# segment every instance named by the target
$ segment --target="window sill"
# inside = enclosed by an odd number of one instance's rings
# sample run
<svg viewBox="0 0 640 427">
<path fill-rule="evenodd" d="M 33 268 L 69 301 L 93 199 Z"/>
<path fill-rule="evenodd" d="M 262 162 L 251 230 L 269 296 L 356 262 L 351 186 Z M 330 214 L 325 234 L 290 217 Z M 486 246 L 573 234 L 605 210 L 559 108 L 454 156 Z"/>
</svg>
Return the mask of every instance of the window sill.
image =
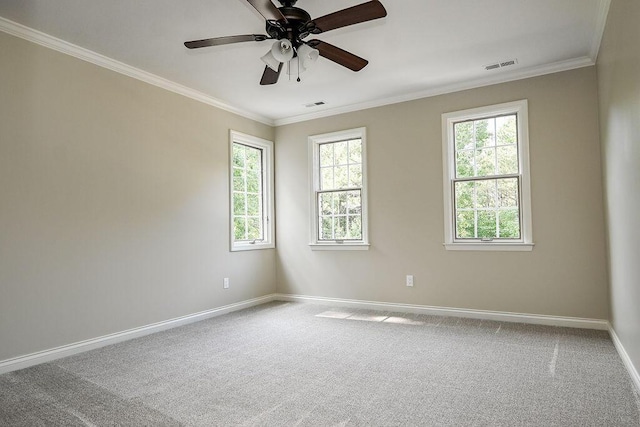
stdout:
<svg viewBox="0 0 640 427">
<path fill-rule="evenodd" d="M 532 251 L 535 243 L 444 243 L 446 250 L 461 251 Z"/>
<path fill-rule="evenodd" d="M 264 243 L 260 244 L 256 243 L 257 244 L 245 244 L 235 245 L 231 247 L 230 251 L 233 252 L 247 251 L 256 250 L 269 249 L 273 249 L 275 248 L 275 244 L 271 243 Z"/>
<path fill-rule="evenodd" d="M 342 244 L 334 243 L 310 243 L 309 245 L 312 251 L 346 250 L 369 250 L 369 243 L 340 243 Z"/>
</svg>

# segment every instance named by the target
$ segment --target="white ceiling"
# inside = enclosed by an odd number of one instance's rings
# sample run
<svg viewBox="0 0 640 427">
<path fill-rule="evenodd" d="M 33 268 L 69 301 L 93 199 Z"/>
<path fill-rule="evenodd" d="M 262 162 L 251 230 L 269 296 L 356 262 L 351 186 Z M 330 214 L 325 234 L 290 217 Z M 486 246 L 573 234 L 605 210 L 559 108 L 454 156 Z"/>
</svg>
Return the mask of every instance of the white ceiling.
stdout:
<svg viewBox="0 0 640 427">
<path fill-rule="evenodd" d="M 386 18 L 327 32 L 316 37 L 370 60 L 369 65 L 357 74 L 322 57 L 298 82 L 283 73 L 278 83 L 270 86 L 258 85 L 265 65 L 259 59 L 273 44 L 268 40 L 190 50 L 183 46 L 183 41 L 239 34 L 264 34 L 264 19 L 244 0 L 0 0 L 0 29 L 49 46 L 270 124 L 281 124 L 358 109 L 595 64 L 610 0 L 381 0 L 388 12 Z M 299 0 L 296 5 L 316 17 L 365 2 L 360 0 Z M 517 65 L 491 71 L 485 71 L 484 65 L 517 58 Z M 304 105 L 323 100 L 327 105 L 311 108 Z"/>
</svg>

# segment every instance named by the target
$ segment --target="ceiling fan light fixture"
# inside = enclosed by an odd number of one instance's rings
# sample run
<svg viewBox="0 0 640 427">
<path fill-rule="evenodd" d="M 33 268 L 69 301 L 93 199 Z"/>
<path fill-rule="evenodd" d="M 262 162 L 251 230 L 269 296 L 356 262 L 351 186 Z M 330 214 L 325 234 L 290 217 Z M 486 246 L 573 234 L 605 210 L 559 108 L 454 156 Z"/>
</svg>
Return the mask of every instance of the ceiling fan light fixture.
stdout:
<svg viewBox="0 0 640 427">
<path fill-rule="evenodd" d="M 287 68 L 287 75 L 297 75 L 301 74 L 307 70 L 307 67 L 304 66 L 304 62 L 300 60 L 299 56 L 296 57 L 295 57 L 289 62 L 289 66 Z"/>
<path fill-rule="evenodd" d="M 280 64 L 280 60 L 279 62 L 274 56 L 271 50 L 269 50 L 265 55 L 261 57 L 261 59 L 267 66 L 273 70 L 273 71 L 278 72 Z"/>
<path fill-rule="evenodd" d="M 297 49 L 297 55 L 301 63 L 301 69 L 306 69 L 313 65 L 317 61 L 319 57 L 319 51 L 311 47 L 306 44 L 301 44 Z"/>
<path fill-rule="evenodd" d="M 294 50 L 291 41 L 284 39 L 275 42 L 271 49 L 271 53 L 273 57 L 277 60 L 282 63 L 290 61 L 294 55 Z"/>
</svg>

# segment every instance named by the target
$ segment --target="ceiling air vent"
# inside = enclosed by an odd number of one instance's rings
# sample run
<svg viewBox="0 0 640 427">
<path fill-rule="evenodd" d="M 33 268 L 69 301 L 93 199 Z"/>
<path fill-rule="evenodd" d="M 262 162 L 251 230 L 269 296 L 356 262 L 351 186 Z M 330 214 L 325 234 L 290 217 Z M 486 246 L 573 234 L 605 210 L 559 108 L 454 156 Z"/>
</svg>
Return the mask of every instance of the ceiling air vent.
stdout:
<svg viewBox="0 0 640 427">
<path fill-rule="evenodd" d="M 508 60 L 491 64 L 487 65 L 484 66 L 485 70 L 492 70 L 510 66 L 514 65 L 518 63 L 517 59 L 511 59 L 513 60 Z"/>
<path fill-rule="evenodd" d="M 325 105 L 325 102 L 323 101 L 317 101 L 319 102 L 309 103 L 311 104 L 307 104 L 304 106 L 308 108 L 320 106 L 322 105 Z"/>
</svg>

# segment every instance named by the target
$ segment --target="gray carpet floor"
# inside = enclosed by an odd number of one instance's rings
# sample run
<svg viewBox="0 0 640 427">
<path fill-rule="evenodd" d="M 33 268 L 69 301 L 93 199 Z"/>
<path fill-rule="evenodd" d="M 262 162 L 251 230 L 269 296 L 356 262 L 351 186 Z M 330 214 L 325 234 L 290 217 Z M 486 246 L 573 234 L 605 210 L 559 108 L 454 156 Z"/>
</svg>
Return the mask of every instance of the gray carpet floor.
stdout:
<svg viewBox="0 0 640 427">
<path fill-rule="evenodd" d="M 0 376 L 0 426 L 111 426 L 115 425 L 262 426 L 640 426 L 640 401 L 607 332 L 421 315 L 353 310 L 310 304 L 275 302 L 139 338 Z"/>
</svg>

